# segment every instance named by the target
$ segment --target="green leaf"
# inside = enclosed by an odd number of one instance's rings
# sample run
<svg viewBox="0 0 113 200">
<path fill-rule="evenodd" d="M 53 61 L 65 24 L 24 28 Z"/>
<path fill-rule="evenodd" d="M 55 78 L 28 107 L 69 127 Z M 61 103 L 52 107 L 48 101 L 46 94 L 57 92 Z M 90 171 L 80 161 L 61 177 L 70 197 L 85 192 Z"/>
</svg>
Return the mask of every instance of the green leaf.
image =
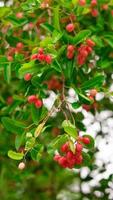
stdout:
<svg viewBox="0 0 113 200">
<path fill-rule="evenodd" d="M 60 40 L 63 34 L 62 33 L 55 30 L 54 30 L 52 35 L 53 41 L 52 39 L 52 43 L 56 43 L 59 39 Z"/>
<path fill-rule="evenodd" d="M 91 158 L 89 154 L 85 152 L 82 152 L 83 160 L 83 164 L 82 165 L 86 166 L 91 165 Z"/>
<path fill-rule="evenodd" d="M 55 59 L 51 66 L 53 68 L 57 71 L 60 72 L 62 72 L 62 69 L 60 63 L 56 60 Z"/>
<path fill-rule="evenodd" d="M 41 27 L 48 31 L 52 33 L 55 29 L 53 26 L 47 23 L 44 23 L 40 25 Z"/>
<path fill-rule="evenodd" d="M 83 91 L 91 89 L 96 87 L 96 88 L 100 87 L 103 83 L 105 79 L 106 78 L 102 75 L 99 75 L 89 80 L 84 82 L 81 86 L 81 90 L 83 90 Z"/>
<path fill-rule="evenodd" d="M 45 147 L 41 144 L 38 144 L 34 147 L 33 147 L 30 153 L 31 153 L 31 157 L 33 160 L 37 160 L 37 161 L 41 158 L 44 148 Z"/>
<path fill-rule="evenodd" d="M 90 139 L 90 143 L 83 146 L 88 149 L 93 149 L 95 144 L 93 137 L 89 135 L 83 135 L 83 137 L 86 137 Z"/>
<path fill-rule="evenodd" d="M 6 129 L 8 131 L 17 134 L 15 133 L 19 134 L 22 134 L 24 130 L 26 127 L 26 125 L 18 121 L 11 119 L 8 117 L 3 117 L 1 121 L 2 121 L 3 125 Z"/>
<path fill-rule="evenodd" d="M 24 156 L 24 154 L 22 153 L 18 153 L 14 151 L 10 150 L 8 152 L 8 157 L 15 160 L 22 160 Z"/>
<path fill-rule="evenodd" d="M 73 124 L 70 124 L 72 123 L 68 120 L 64 120 L 62 124 L 62 128 L 63 127 L 65 132 L 69 134 L 69 135 L 75 139 L 76 139 L 77 135 L 78 136 L 76 128 Z"/>
<path fill-rule="evenodd" d="M 82 93 L 78 93 L 78 96 L 81 104 L 90 104 L 94 102 L 83 94 Z"/>
<path fill-rule="evenodd" d="M 60 19 L 59 12 L 59 6 L 58 6 L 54 8 L 53 9 L 53 22 L 55 29 L 59 30 L 60 32 L 60 26 L 59 17 Z"/>
<path fill-rule="evenodd" d="M 76 45 L 80 43 L 85 40 L 85 39 L 91 35 L 91 31 L 89 30 L 83 30 L 79 32 L 74 38 L 74 44 Z"/>
<path fill-rule="evenodd" d="M 78 109 L 81 105 L 79 102 L 75 102 L 71 104 L 74 109 Z"/>
<path fill-rule="evenodd" d="M 113 37 L 111 35 L 107 35 L 105 36 L 104 34 L 104 40 L 112 49 L 113 47 Z"/>
<path fill-rule="evenodd" d="M 11 63 L 8 63 L 8 64 L 4 66 L 4 78 L 9 85 L 11 78 Z"/>
<path fill-rule="evenodd" d="M 35 138 L 33 137 L 29 137 L 31 138 L 28 138 L 25 146 L 25 150 L 28 151 L 34 147 L 35 143 Z"/>
<path fill-rule="evenodd" d="M 22 78 L 23 78 L 26 73 L 35 73 L 39 71 L 40 64 L 39 63 L 36 67 L 35 61 L 31 61 L 28 63 L 23 64 L 21 68 L 20 67 L 18 74 L 19 72 L 19 77 Z"/>
</svg>

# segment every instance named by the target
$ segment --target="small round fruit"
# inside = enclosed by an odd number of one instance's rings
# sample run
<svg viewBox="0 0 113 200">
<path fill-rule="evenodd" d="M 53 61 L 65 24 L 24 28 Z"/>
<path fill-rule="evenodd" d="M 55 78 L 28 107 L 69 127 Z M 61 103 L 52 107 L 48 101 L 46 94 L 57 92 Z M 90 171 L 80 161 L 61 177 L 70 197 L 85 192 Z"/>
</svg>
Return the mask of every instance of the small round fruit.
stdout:
<svg viewBox="0 0 113 200">
<path fill-rule="evenodd" d="M 86 0 L 79 0 L 79 4 L 80 6 L 84 6 L 86 4 Z"/>
<path fill-rule="evenodd" d="M 61 150 L 63 153 L 67 153 L 69 150 L 69 146 L 68 142 L 66 143 L 61 146 Z"/>
<path fill-rule="evenodd" d="M 37 99 L 35 95 L 31 95 L 28 97 L 28 101 L 31 105 L 31 103 L 35 103 Z"/>
<path fill-rule="evenodd" d="M 68 45 L 67 47 L 67 51 L 72 52 L 73 52 L 75 48 L 74 45 Z"/>
<path fill-rule="evenodd" d="M 91 14 L 93 17 L 97 17 L 99 14 L 99 13 L 97 9 L 93 9 L 91 10 Z"/>
<path fill-rule="evenodd" d="M 24 44 L 20 42 L 19 43 L 18 42 L 16 46 L 18 49 L 22 49 L 24 45 L 22 45 Z"/>
<path fill-rule="evenodd" d="M 46 55 L 45 58 L 46 63 L 51 64 L 52 63 L 52 59 L 51 55 Z"/>
<path fill-rule="evenodd" d="M 31 80 L 32 75 L 30 73 L 27 73 L 26 75 L 25 73 L 24 80 L 27 81 Z"/>
<path fill-rule="evenodd" d="M 20 170 L 23 170 L 25 167 L 25 163 L 24 162 L 20 162 L 18 166 L 19 171 Z"/>
<path fill-rule="evenodd" d="M 58 154 L 56 154 L 53 159 L 55 161 L 57 161 L 62 157 Z"/>
<path fill-rule="evenodd" d="M 42 107 L 43 103 L 42 100 L 38 99 L 35 101 L 35 105 L 37 109 L 38 108 Z"/>
<path fill-rule="evenodd" d="M 82 140 L 83 143 L 86 144 L 90 144 L 90 138 L 86 137 L 83 137 Z"/>
<path fill-rule="evenodd" d="M 91 39 L 87 39 L 86 42 L 90 47 L 94 47 L 95 45 L 95 41 L 94 43 Z"/>
<path fill-rule="evenodd" d="M 71 23 L 67 25 L 66 28 L 67 32 L 73 32 L 75 28 L 74 24 L 72 23 Z"/>
<path fill-rule="evenodd" d="M 23 12 L 18 12 L 17 14 L 16 12 L 16 16 L 18 19 L 22 19 L 23 17 Z"/>
<path fill-rule="evenodd" d="M 76 150 L 77 152 L 81 152 L 83 148 L 82 144 L 78 143 L 76 145 Z"/>
</svg>

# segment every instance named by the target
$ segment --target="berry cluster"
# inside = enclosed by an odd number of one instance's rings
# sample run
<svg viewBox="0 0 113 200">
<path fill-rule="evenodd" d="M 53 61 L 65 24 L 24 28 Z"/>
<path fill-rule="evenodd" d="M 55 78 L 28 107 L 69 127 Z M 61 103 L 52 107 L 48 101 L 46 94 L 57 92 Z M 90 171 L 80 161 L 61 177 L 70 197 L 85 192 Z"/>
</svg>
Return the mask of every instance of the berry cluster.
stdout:
<svg viewBox="0 0 113 200">
<path fill-rule="evenodd" d="M 68 168 L 72 169 L 74 166 L 79 165 L 83 163 L 83 158 L 82 154 L 83 146 L 82 144 L 86 144 L 86 145 L 90 143 L 90 139 L 87 137 L 79 137 L 76 144 L 75 145 L 75 153 L 72 152 L 69 146 L 69 143 L 68 142 L 62 145 L 61 150 L 61 151 L 64 155 L 63 156 L 59 154 L 56 154 L 54 157 L 54 159 L 57 163 L 58 161 L 58 164 L 64 168 Z"/>
<path fill-rule="evenodd" d="M 31 105 L 33 103 L 34 104 L 36 108 L 38 108 L 42 107 L 43 103 L 41 99 L 39 99 L 36 95 L 32 95 L 28 97 L 28 101 Z"/>
<path fill-rule="evenodd" d="M 32 60 L 37 60 L 41 62 L 46 62 L 47 64 L 51 64 L 52 63 L 52 59 L 51 55 L 47 54 L 48 55 L 44 54 L 44 49 L 43 48 L 39 48 L 38 53 L 37 54 L 33 54 L 31 57 Z"/>
<path fill-rule="evenodd" d="M 86 44 L 81 44 L 81 45 L 78 49 L 77 62 L 79 65 L 83 65 L 86 61 L 87 58 L 91 53 L 93 49 L 92 49 L 95 45 L 95 44 L 91 39 L 87 39 L 86 42 Z"/>
<path fill-rule="evenodd" d="M 18 42 L 16 46 L 17 47 L 10 47 L 7 53 L 7 57 L 8 61 L 13 61 L 13 58 L 14 54 L 20 53 L 21 54 L 25 54 L 24 50 L 23 52 L 24 45 L 22 44 L 24 43 Z"/>
<path fill-rule="evenodd" d="M 58 80 L 56 76 L 52 76 L 51 79 L 45 82 L 47 85 L 49 90 L 61 90 L 62 89 L 62 85 L 61 81 Z"/>
<path fill-rule="evenodd" d="M 67 57 L 68 59 L 72 59 L 74 56 L 74 52 L 75 48 L 74 45 L 68 45 L 67 48 Z"/>
</svg>

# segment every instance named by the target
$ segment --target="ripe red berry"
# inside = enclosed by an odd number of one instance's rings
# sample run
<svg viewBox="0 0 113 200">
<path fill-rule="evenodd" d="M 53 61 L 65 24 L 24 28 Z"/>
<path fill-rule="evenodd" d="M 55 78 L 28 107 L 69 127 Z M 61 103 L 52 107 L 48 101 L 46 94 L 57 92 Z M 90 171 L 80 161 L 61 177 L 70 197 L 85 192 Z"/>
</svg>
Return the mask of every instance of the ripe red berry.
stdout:
<svg viewBox="0 0 113 200">
<path fill-rule="evenodd" d="M 67 52 L 67 58 L 69 59 L 73 59 L 74 55 L 73 52 Z"/>
<path fill-rule="evenodd" d="M 18 42 L 16 46 L 18 49 L 22 49 L 23 47 L 23 43 L 19 42 L 19 44 Z"/>
<path fill-rule="evenodd" d="M 57 161 L 62 157 L 58 154 L 56 154 L 53 159 L 55 160 L 53 161 Z"/>
<path fill-rule="evenodd" d="M 67 153 L 69 149 L 69 145 L 70 144 L 66 143 L 61 146 L 61 150 L 63 153 Z"/>
<path fill-rule="evenodd" d="M 30 73 L 26 73 L 28 74 L 25 74 L 24 79 L 25 81 L 29 81 L 31 79 L 32 75 Z"/>
<path fill-rule="evenodd" d="M 74 24 L 72 23 L 71 23 L 66 26 L 66 30 L 69 32 L 73 32 L 75 28 Z"/>
<path fill-rule="evenodd" d="M 74 156 L 73 152 L 72 151 L 68 151 L 66 155 L 67 160 L 69 163 L 71 159 L 72 160 Z"/>
<path fill-rule="evenodd" d="M 90 138 L 86 137 L 83 137 L 82 140 L 83 143 L 86 144 L 90 144 Z"/>
<path fill-rule="evenodd" d="M 19 19 L 23 18 L 23 12 L 18 12 L 17 14 L 16 12 L 16 17 Z"/>
<path fill-rule="evenodd" d="M 86 0 L 79 0 L 79 4 L 80 6 L 84 6 L 86 4 Z"/>
<path fill-rule="evenodd" d="M 86 42 L 88 45 L 88 46 L 93 47 L 95 46 L 95 41 L 94 43 L 91 39 L 87 39 Z"/>
<path fill-rule="evenodd" d="M 91 110 L 91 105 L 83 104 L 82 107 L 83 109 L 87 111 L 87 112 Z"/>
<path fill-rule="evenodd" d="M 73 52 L 75 48 L 74 45 L 68 45 L 67 47 L 67 51 L 74 53 Z"/>
<path fill-rule="evenodd" d="M 35 101 L 35 105 L 37 109 L 38 108 L 42 107 L 43 103 L 42 100 L 38 99 Z"/>
<path fill-rule="evenodd" d="M 37 54 L 37 59 L 40 61 L 44 61 L 46 56 L 43 54 Z"/>
<path fill-rule="evenodd" d="M 83 148 L 82 144 L 78 143 L 76 145 L 76 150 L 77 152 L 81 152 Z"/>
<path fill-rule="evenodd" d="M 10 96 L 6 98 L 8 99 L 6 101 L 8 105 L 11 105 L 13 102 L 13 98 L 14 97 Z"/>
<path fill-rule="evenodd" d="M 64 157 L 60 157 L 58 161 L 58 162 L 62 167 L 66 168 L 68 165 L 67 159 Z"/>
<path fill-rule="evenodd" d="M 37 59 L 37 54 L 34 54 L 31 56 L 31 60 L 33 60 Z"/>
<path fill-rule="evenodd" d="M 91 10 L 91 14 L 93 17 L 97 17 L 99 14 L 99 13 L 97 9 L 93 9 Z"/>
<path fill-rule="evenodd" d="M 103 4 L 102 6 L 102 10 L 108 10 L 108 4 Z"/>
<path fill-rule="evenodd" d="M 92 8 L 93 7 L 97 5 L 97 0 L 92 0 L 91 3 Z"/>
<path fill-rule="evenodd" d="M 52 60 L 52 59 L 51 55 L 46 55 L 45 57 L 45 61 L 49 64 L 51 64 Z"/>
<path fill-rule="evenodd" d="M 43 54 L 44 53 L 44 49 L 43 48 L 39 48 L 38 51 L 39 54 Z"/>
<path fill-rule="evenodd" d="M 83 160 L 83 159 L 82 155 L 78 155 L 80 156 L 75 156 L 75 163 L 78 164 L 82 164 Z"/>
<path fill-rule="evenodd" d="M 111 14 L 113 17 L 113 10 L 111 10 Z"/>
<path fill-rule="evenodd" d="M 35 103 L 37 99 L 35 95 L 32 95 L 28 97 L 28 101 L 31 105 L 31 103 Z"/>
<path fill-rule="evenodd" d="M 11 61 L 9 62 L 13 61 L 13 57 L 11 56 L 7 56 L 8 61 Z"/>
</svg>

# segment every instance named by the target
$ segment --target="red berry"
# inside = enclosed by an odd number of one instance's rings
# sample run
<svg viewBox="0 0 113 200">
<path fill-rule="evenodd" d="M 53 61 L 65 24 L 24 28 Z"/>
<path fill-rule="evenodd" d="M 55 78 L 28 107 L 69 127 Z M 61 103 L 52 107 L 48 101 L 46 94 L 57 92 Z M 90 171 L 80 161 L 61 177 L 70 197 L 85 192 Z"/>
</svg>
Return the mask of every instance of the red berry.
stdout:
<svg viewBox="0 0 113 200">
<path fill-rule="evenodd" d="M 11 56 L 7 56 L 8 61 L 11 61 L 9 62 L 13 61 L 13 57 Z"/>
<path fill-rule="evenodd" d="M 83 104 L 82 107 L 83 109 L 87 111 L 87 112 L 91 110 L 91 105 Z"/>
<path fill-rule="evenodd" d="M 77 152 L 81 152 L 83 148 L 82 144 L 78 143 L 76 145 L 76 150 Z"/>
<path fill-rule="evenodd" d="M 74 45 L 68 45 L 67 47 L 67 51 L 70 51 L 68 52 L 73 53 L 74 49 L 75 49 Z"/>
<path fill-rule="evenodd" d="M 74 156 L 73 152 L 72 151 L 68 151 L 66 155 L 67 160 L 69 163 L 71 159 L 72 160 Z"/>
<path fill-rule="evenodd" d="M 90 138 L 86 137 L 83 137 L 82 140 L 83 143 L 86 144 L 90 144 Z"/>
<path fill-rule="evenodd" d="M 83 159 L 82 155 L 78 155 L 80 156 L 75 156 L 75 163 L 78 164 L 82 164 L 83 160 Z"/>
<path fill-rule="evenodd" d="M 86 42 L 88 45 L 88 46 L 93 47 L 95 46 L 95 41 L 94 43 L 91 39 L 87 39 Z"/>
<path fill-rule="evenodd" d="M 33 60 L 37 59 L 37 54 L 34 54 L 31 56 L 31 60 Z"/>
<path fill-rule="evenodd" d="M 66 26 L 66 30 L 69 32 L 73 32 L 75 28 L 74 24 L 72 23 L 71 23 Z"/>
<path fill-rule="evenodd" d="M 44 61 L 45 59 L 45 55 L 43 54 L 39 54 L 38 53 L 37 58 L 39 61 Z"/>
<path fill-rule="evenodd" d="M 6 100 L 8 105 L 11 105 L 13 102 L 13 98 L 14 97 L 10 96 L 6 98 L 8 99 Z"/>
<path fill-rule="evenodd" d="M 16 12 L 16 17 L 19 19 L 23 18 L 23 12 L 18 12 L 17 14 Z"/>
<path fill-rule="evenodd" d="M 43 103 L 42 100 L 38 99 L 35 101 L 35 105 L 37 109 L 38 108 L 42 107 Z"/>
<path fill-rule="evenodd" d="M 86 0 L 79 0 L 79 4 L 80 6 L 84 6 L 86 4 Z"/>
<path fill-rule="evenodd" d="M 28 97 L 28 102 L 31 103 L 35 103 L 37 99 L 35 95 L 32 95 Z"/>
<path fill-rule="evenodd" d="M 99 14 L 99 13 L 97 9 L 93 9 L 92 8 L 91 13 L 93 17 L 97 17 Z"/>
<path fill-rule="evenodd" d="M 53 161 L 57 161 L 62 157 L 58 154 L 56 154 L 53 159 L 55 160 Z"/>
<path fill-rule="evenodd" d="M 93 7 L 97 5 L 97 0 L 92 0 L 91 3 L 92 8 Z"/>
<path fill-rule="evenodd" d="M 28 74 L 25 74 L 24 79 L 25 81 L 29 81 L 31 79 L 32 75 L 30 73 L 26 73 Z"/>
<path fill-rule="evenodd" d="M 23 47 L 23 43 L 19 42 L 19 44 L 18 42 L 16 46 L 18 49 L 22 49 Z"/>
<path fill-rule="evenodd" d="M 73 59 L 74 55 L 73 52 L 67 52 L 67 58 L 69 59 Z"/>
<path fill-rule="evenodd" d="M 103 10 L 108 10 L 108 4 L 103 4 L 102 7 Z"/>
<path fill-rule="evenodd" d="M 51 55 L 46 55 L 45 57 L 45 61 L 49 64 L 51 64 L 52 60 L 52 59 Z"/>
<path fill-rule="evenodd" d="M 62 167 L 66 168 L 68 165 L 67 159 L 64 157 L 60 157 L 58 161 L 58 162 Z"/>
<path fill-rule="evenodd" d="M 43 48 L 39 48 L 38 51 L 39 54 L 43 54 L 44 53 L 44 49 Z"/>
<path fill-rule="evenodd" d="M 111 14 L 113 17 L 113 10 L 111 10 Z"/>
<path fill-rule="evenodd" d="M 64 144 L 63 144 L 61 148 L 61 150 L 63 153 L 67 153 L 69 149 L 69 145 L 68 142 Z"/>
</svg>

